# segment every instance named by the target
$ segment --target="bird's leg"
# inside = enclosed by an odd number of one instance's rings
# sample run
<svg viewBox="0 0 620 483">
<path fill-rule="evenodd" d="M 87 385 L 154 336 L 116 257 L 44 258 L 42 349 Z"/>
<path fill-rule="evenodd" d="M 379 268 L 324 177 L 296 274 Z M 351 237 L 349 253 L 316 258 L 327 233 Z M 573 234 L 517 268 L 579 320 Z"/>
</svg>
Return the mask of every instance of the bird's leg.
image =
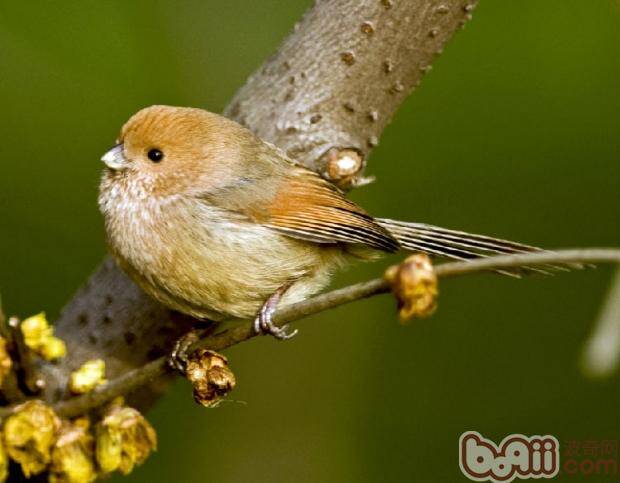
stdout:
<svg viewBox="0 0 620 483">
<path fill-rule="evenodd" d="M 286 340 L 291 338 L 297 334 L 298 330 L 296 329 L 291 332 L 286 331 L 287 326 L 281 327 L 276 326 L 272 321 L 272 317 L 281 298 L 292 285 L 291 281 L 281 287 L 268 298 L 261 308 L 254 322 L 254 329 L 257 334 L 264 335 L 268 334 L 280 340 Z"/>
<path fill-rule="evenodd" d="M 200 326 L 194 327 L 178 339 L 176 341 L 168 359 L 169 366 L 185 375 L 185 371 L 190 353 L 188 353 L 190 346 L 208 334 L 215 328 L 217 324 L 212 324 L 206 327 Z"/>
</svg>

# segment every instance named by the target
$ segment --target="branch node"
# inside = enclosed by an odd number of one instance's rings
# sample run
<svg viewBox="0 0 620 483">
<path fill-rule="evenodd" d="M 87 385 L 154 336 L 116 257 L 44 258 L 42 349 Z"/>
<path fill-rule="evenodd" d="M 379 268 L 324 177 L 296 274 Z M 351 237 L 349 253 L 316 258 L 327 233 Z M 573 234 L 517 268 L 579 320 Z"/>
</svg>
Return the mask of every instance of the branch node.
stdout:
<svg viewBox="0 0 620 483">
<path fill-rule="evenodd" d="M 196 349 L 189 358 L 187 365 L 185 374 L 187 378 L 192 384 L 194 388 L 194 398 L 196 402 L 206 407 L 214 407 L 235 387 L 236 383 L 235 376 L 228 366 L 228 360 L 222 355 L 214 351 L 206 349 Z"/>
<path fill-rule="evenodd" d="M 435 312 L 437 305 L 438 286 L 437 276 L 429 257 L 425 254 L 414 254 L 405 259 L 401 264 L 392 266 L 387 269 L 384 275 L 385 280 L 389 283 L 397 300 L 399 312 L 400 323 L 405 323 L 414 318 L 427 318 Z"/>
<path fill-rule="evenodd" d="M 321 164 L 325 166 L 324 171 L 324 177 L 342 189 L 347 190 L 355 186 L 360 186 L 360 183 L 364 184 L 368 184 L 368 178 L 362 178 L 361 174 L 365 166 L 365 162 L 362 155 L 356 148 L 331 148 L 324 154 Z"/>
</svg>

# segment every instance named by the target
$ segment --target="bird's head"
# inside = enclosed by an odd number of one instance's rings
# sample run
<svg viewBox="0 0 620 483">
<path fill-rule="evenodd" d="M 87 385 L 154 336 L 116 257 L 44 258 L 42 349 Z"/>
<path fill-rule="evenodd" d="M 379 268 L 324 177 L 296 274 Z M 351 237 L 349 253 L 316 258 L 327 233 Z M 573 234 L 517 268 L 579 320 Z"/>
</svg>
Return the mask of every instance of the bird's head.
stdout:
<svg viewBox="0 0 620 483">
<path fill-rule="evenodd" d="M 123 127 L 115 146 L 105 153 L 102 159 L 107 168 L 107 176 L 113 179 L 126 179 L 140 181 L 143 186 L 150 191 L 149 195 L 157 195 L 161 196 L 186 193 L 198 190 L 204 190 L 223 182 L 231 176 L 231 170 L 239 157 L 239 150 L 246 144 L 249 133 L 235 123 L 215 114 L 199 109 L 156 105 L 143 109 L 130 118 Z"/>
</svg>

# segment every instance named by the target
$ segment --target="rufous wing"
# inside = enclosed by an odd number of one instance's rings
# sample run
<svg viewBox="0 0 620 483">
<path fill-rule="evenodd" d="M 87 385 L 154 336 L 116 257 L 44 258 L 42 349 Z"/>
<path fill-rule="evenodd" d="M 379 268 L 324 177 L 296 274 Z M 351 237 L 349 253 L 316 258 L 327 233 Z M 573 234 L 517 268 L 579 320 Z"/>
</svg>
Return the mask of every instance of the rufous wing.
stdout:
<svg viewBox="0 0 620 483">
<path fill-rule="evenodd" d="M 345 243 L 366 245 L 373 248 L 389 252 L 397 251 L 401 246 L 390 233 L 361 208 L 346 198 L 336 187 L 313 172 L 301 168 L 294 175 L 283 180 L 275 194 L 267 210 L 267 218 L 263 224 L 288 236 L 318 243 Z"/>
</svg>

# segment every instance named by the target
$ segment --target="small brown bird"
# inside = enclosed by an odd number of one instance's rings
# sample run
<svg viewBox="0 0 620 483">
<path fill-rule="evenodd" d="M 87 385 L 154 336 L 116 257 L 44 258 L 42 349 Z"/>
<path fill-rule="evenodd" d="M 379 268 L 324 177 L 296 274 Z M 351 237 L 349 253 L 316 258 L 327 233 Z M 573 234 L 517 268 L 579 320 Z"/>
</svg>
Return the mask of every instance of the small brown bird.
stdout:
<svg viewBox="0 0 620 483">
<path fill-rule="evenodd" d="M 303 300 L 326 286 L 333 271 L 353 259 L 369 260 L 384 252 L 394 252 L 401 249 L 458 259 L 469 259 L 491 254 L 533 251 L 539 249 L 517 243 L 421 224 L 374 218 L 344 196 L 339 189 L 312 171 L 297 165 L 276 147 L 261 140 L 244 127 L 221 116 L 200 109 L 162 106 L 153 106 L 137 112 L 123 127 L 117 144 L 101 158 L 106 165 L 101 182 L 99 204 L 104 217 L 110 249 L 120 265 L 148 294 L 172 309 L 202 319 L 217 321 L 232 317 L 243 318 L 256 316 L 255 330 L 283 339 L 293 335 L 273 325 L 271 318 L 277 304 Z"/>
</svg>

